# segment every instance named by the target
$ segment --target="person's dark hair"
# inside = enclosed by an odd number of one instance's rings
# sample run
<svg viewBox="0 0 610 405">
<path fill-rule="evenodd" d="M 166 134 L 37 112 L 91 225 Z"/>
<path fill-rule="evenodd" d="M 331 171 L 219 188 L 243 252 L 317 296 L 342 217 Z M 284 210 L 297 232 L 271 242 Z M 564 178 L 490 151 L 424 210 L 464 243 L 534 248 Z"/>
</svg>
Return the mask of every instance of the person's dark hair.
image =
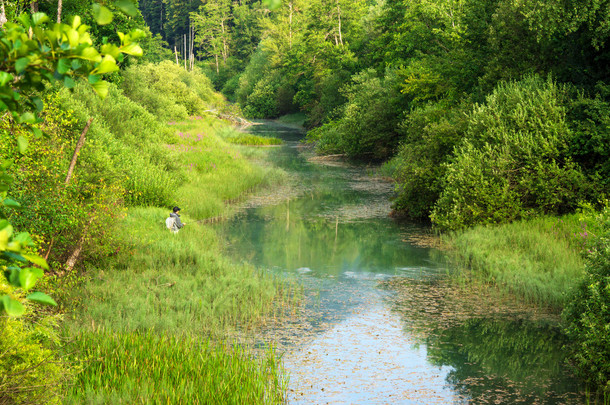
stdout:
<svg viewBox="0 0 610 405">
<path fill-rule="evenodd" d="M 174 207 L 173 208 L 173 212 L 175 213 L 181 210 L 180 209 L 180 208 L 176 206 Z"/>
</svg>

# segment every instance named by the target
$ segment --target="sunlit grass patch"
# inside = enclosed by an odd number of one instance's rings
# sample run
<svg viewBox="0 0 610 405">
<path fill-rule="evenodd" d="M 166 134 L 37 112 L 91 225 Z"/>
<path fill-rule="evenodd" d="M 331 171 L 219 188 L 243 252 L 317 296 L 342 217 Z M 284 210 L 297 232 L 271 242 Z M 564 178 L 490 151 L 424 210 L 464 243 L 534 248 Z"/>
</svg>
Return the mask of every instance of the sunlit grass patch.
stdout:
<svg viewBox="0 0 610 405">
<path fill-rule="evenodd" d="M 471 270 L 471 274 L 478 278 L 495 283 L 532 302 L 562 308 L 584 271 L 584 263 L 581 255 L 582 247 L 578 235 L 583 227 L 576 215 L 560 218 L 546 217 L 499 226 L 480 226 L 450 235 L 449 242 L 455 247 L 453 257 L 462 268 Z"/>
<path fill-rule="evenodd" d="M 245 145 L 256 146 L 275 146 L 283 144 L 283 140 L 273 137 L 265 137 L 248 134 L 240 134 L 233 137 L 226 138 L 226 142 L 233 144 Z"/>
<path fill-rule="evenodd" d="M 72 329 L 78 330 L 91 325 L 118 331 L 152 330 L 159 332 L 178 334 L 185 333 L 209 336 L 223 337 L 239 327 L 246 328 L 254 327 L 292 298 L 284 288 L 284 284 L 269 274 L 245 264 L 236 264 L 220 255 L 218 238 L 211 227 L 190 221 L 189 215 L 182 218 L 187 225 L 176 235 L 165 229 L 163 220 L 169 213 L 157 208 L 134 208 L 128 212 L 123 237 L 126 250 L 117 261 L 116 266 L 110 271 L 99 270 L 93 273 L 91 279 L 82 289 L 82 301 L 86 303 L 77 312 L 77 321 L 69 323 Z"/>
<path fill-rule="evenodd" d="M 85 359 L 88 364 L 71 389 L 65 403 L 107 404 L 112 403 L 146 403 L 199 404 L 210 403 L 253 404 L 257 403 L 278 404 L 284 402 L 285 382 L 281 376 L 279 362 L 271 349 L 258 358 L 252 357 L 249 349 L 236 345 L 214 344 L 204 340 L 184 337 L 162 337 L 153 333 L 115 333 L 100 330 L 79 335 L 72 349 L 74 360 Z"/>
</svg>

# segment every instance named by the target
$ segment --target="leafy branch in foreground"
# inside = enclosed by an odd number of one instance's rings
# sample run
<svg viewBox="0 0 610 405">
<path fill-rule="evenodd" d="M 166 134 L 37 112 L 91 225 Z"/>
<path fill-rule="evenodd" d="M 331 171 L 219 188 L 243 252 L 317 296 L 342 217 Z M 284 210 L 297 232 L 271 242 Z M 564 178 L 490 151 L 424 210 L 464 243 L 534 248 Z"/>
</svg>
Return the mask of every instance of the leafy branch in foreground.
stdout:
<svg viewBox="0 0 610 405">
<path fill-rule="evenodd" d="M 36 126 L 42 121 L 39 115 L 45 106 L 40 95 L 47 83 L 60 82 L 67 88 L 74 87 L 78 78 L 85 78 L 97 94 L 104 98 L 108 93 L 108 83 L 101 79 L 102 75 L 119 70 L 117 63 L 124 59 L 124 55 L 141 56 L 142 50 L 136 41 L 146 35 L 142 30 L 134 30 L 127 34 L 119 32 L 120 44 L 104 43 L 98 49 L 93 45 L 88 26 L 81 23 L 80 17 L 75 16 L 70 24 L 57 23 L 50 26 L 45 25 L 51 20 L 45 13 L 36 13 L 31 15 L 23 14 L 14 22 L 6 22 L 0 31 L 0 115 L 11 123 L 10 128 L 21 127 L 38 138 L 43 132 Z M 0 312 L 13 316 L 21 316 L 25 311 L 25 307 L 16 297 L 22 291 L 28 293 L 49 267 L 45 259 L 33 253 L 34 244 L 29 234 L 25 232 L 15 234 L 4 210 L 19 208 L 19 203 L 6 196 L 13 180 L 7 172 L 12 162 L 5 161 L 0 163 L 0 264 L 3 274 L 0 278 Z M 30 301 L 51 305 L 57 305 L 52 298 L 41 292 L 34 292 L 25 297 Z M 108 24 L 112 19 L 108 10 L 99 6 L 93 10 L 99 24 Z M 26 136 L 20 134 L 16 140 L 20 152 L 25 153 L 29 143 Z"/>
</svg>

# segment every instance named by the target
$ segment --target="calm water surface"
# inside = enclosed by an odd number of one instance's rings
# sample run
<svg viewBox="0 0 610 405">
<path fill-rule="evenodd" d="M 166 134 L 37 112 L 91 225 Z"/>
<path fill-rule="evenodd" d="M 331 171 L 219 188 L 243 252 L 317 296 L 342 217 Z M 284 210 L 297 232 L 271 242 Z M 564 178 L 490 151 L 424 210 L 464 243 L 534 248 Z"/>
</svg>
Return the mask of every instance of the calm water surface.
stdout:
<svg viewBox="0 0 610 405">
<path fill-rule="evenodd" d="M 505 404 L 577 404 L 583 402 L 576 385 L 563 365 L 561 337 L 553 323 L 514 311 L 502 311 L 479 296 L 457 292 L 443 281 L 450 270 L 443 262 L 441 252 L 424 245 L 429 230 L 420 226 L 396 222 L 388 217 L 392 186 L 370 176 L 366 168 L 348 166 L 330 161 L 319 161 L 297 147 L 302 131 L 270 123 L 250 127 L 249 132 L 283 138 L 287 145 L 269 151 L 271 161 L 291 174 L 294 187 L 254 201 L 231 221 L 222 225 L 229 251 L 233 257 L 295 280 L 305 288 L 306 310 L 297 320 L 270 330 L 269 335 L 284 354 L 284 366 L 289 376 L 289 404 L 460 404 L 464 403 Z"/>
</svg>

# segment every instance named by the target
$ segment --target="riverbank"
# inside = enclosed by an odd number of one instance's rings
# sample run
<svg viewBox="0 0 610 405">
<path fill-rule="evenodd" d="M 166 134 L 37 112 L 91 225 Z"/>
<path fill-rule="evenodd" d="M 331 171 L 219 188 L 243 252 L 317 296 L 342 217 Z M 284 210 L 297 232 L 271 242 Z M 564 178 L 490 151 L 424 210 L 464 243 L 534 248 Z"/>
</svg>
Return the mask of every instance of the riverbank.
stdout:
<svg viewBox="0 0 610 405">
<path fill-rule="evenodd" d="M 199 119 L 171 124 L 181 143 L 164 145 L 179 156 L 179 161 L 188 167 L 188 177 L 176 193 L 185 227 L 175 236 L 163 227 L 170 208 L 150 207 L 131 207 L 118 228 L 122 251 L 106 265 L 88 269 L 84 284 L 70 297 L 80 304 L 65 326 L 65 335 L 74 342 L 67 348 L 73 360 L 84 367 L 68 394 L 67 403 L 200 402 L 244 403 L 249 402 L 281 403 L 284 395 L 284 383 L 275 354 L 271 350 L 256 358 L 246 346 L 232 344 L 236 332 L 255 328 L 269 316 L 282 311 L 282 306 L 290 305 L 294 291 L 290 286 L 246 264 L 237 264 L 223 257 L 216 232 L 206 223 L 211 218 L 228 218 L 235 208 L 226 201 L 237 201 L 249 193 L 276 183 L 282 179 L 282 172 L 274 168 L 254 166 L 243 158 L 237 148 L 225 142 L 218 134 L 230 134 L 228 125 L 213 119 Z"/>
</svg>

